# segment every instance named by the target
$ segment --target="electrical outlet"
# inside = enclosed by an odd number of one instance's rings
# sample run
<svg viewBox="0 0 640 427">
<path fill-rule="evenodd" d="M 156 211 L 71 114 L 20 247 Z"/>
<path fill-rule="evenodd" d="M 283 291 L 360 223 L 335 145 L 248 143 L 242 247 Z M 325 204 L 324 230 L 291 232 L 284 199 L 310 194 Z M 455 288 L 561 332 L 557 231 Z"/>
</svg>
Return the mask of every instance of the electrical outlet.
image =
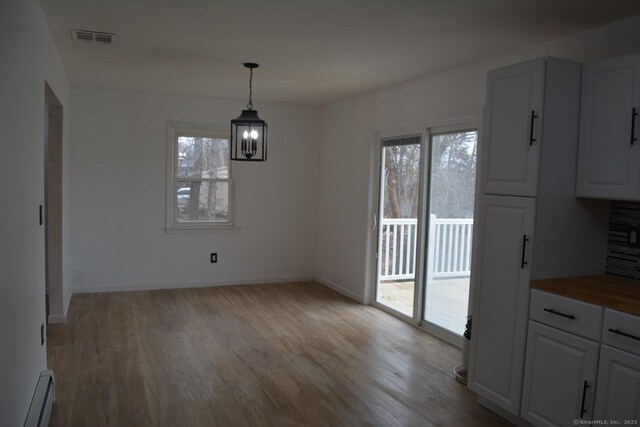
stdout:
<svg viewBox="0 0 640 427">
<path fill-rule="evenodd" d="M 211 253 L 210 256 L 210 262 L 213 263 L 217 263 L 217 253 Z"/>
<path fill-rule="evenodd" d="M 42 323 L 41 326 L 40 330 L 41 336 L 41 346 L 44 345 L 45 341 L 44 328 L 44 323 Z"/>
</svg>

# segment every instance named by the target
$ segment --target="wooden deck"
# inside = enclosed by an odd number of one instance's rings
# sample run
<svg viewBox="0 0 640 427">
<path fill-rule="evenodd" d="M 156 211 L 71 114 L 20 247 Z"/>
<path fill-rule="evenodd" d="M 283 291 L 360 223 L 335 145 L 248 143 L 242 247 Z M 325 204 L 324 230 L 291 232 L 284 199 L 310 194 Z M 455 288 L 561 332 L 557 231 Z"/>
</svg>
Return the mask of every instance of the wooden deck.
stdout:
<svg viewBox="0 0 640 427">
<path fill-rule="evenodd" d="M 469 278 L 465 279 L 452 279 L 435 281 L 427 285 L 425 319 L 457 334 L 462 335 L 465 326 L 468 308 L 469 290 Z M 379 288 L 379 301 L 411 317 L 413 310 L 414 288 L 414 281 L 405 281 L 403 282 L 382 282 Z"/>
<path fill-rule="evenodd" d="M 316 283 L 280 284 L 74 295 L 66 324 L 48 326 L 48 365 L 56 374 L 56 401 L 52 415 L 51 426 L 315 426 L 501 426 L 509 424 L 477 403 L 475 395 L 454 379 L 452 369 L 462 358 L 459 350 L 376 308 L 358 304 Z"/>
</svg>

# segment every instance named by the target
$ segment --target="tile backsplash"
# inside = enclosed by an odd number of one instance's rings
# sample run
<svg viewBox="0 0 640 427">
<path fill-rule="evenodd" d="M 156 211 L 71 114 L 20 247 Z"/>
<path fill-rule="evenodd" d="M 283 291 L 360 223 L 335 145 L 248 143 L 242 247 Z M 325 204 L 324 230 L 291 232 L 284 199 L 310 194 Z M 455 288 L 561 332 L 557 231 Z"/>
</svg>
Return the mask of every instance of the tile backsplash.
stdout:
<svg viewBox="0 0 640 427">
<path fill-rule="evenodd" d="M 634 202 L 627 202 L 613 201 L 611 207 L 611 211 L 609 221 L 609 228 L 606 265 L 606 273 L 633 278 L 640 279 L 640 203 Z"/>
</svg>

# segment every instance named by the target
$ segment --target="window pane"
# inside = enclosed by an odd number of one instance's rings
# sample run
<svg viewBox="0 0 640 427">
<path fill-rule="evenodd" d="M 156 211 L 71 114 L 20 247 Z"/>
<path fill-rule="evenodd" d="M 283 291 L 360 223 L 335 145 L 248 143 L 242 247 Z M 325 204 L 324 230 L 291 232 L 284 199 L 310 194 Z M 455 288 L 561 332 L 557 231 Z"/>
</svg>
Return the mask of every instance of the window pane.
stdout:
<svg viewBox="0 0 640 427">
<path fill-rule="evenodd" d="M 177 199 L 177 220 L 182 223 L 207 221 L 208 222 L 227 222 L 229 213 L 229 181 L 204 181 L 178 181 L 176 195 Z"/>
<path fill-rule="evenodd" d="M 229 149 L 229 140 L 221 138 L 178 136 L 178 163 L 177 176 L 187 178 L 219 178 L 224 179 L 228 178 L 228 164 L 230 156 Z"/>
</svg>

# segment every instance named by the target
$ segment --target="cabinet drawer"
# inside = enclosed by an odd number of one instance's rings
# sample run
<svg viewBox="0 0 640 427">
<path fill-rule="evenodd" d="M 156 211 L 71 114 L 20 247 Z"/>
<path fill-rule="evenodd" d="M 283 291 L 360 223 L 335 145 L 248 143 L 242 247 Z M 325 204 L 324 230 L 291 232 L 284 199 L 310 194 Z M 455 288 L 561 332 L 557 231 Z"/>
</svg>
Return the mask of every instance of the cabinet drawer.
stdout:
<svg viewBox="0 0 640 427">
<path fill-rule="evenodd" d="M 533 288 L 531 292 L 530 313 L 530 318 L 544 324 L 581 336 L 591 339 L 600 342 L 603 312 L 602 307 L 576 300 L 545 292 Z"/>
<path fill-rule="evenodd" d="M 640 317 L 614 310 L 609 309 L 605 309 L 603 333 L 603 343 L 636 354 L 640 355 Z"/>
</svg>

